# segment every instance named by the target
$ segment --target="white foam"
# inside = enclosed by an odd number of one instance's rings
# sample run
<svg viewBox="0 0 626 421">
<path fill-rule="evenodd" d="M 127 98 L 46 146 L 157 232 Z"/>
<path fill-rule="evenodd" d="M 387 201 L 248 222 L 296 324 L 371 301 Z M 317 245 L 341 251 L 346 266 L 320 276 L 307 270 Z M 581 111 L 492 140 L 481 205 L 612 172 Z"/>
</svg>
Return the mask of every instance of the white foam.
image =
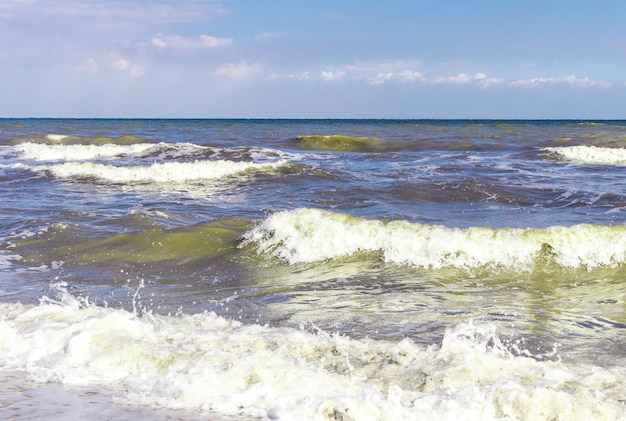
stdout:
<svg viewBox="0 0 626 421">
<path fill-rule="evenodd" d="M 45 137 L 48 139 L 52 141 L 61 141 L 65 138 L 69 136 L 66 135 L 54 134 L 49 134 Z"/>
<path fill-rule="evenodd" d="M 591 146 L 581 145 L 576 146 L 562 147 L 553 147 L 545 148 L 542 150 L 559 155 L 571 161 L 582 163 L 597 164 L 620 165 L 626 165 L 626 148 L 611 148 Z"/>
<path fill-rule="evenodd" d="M 33 143 L 23 143 L 15 146 L 14 149 L 26 159 L 38 161 L 82 161 L 115 157 L 120 156 L 139 156 L 151 153 L 158 153 L 162 151 L 171 150 L 177 151 L 179 155 L 183 155 L 191 150 L 206 149 L 199 146 L 185 143 L 179 144 L 169 144 L 164 142 L 156 144 L 146 143 L 142 143 L 126 145 L 111 144 L 97 145 L 56 145 Z"/>
<path fill-rule="evenodd" d="M 44 299 L 39 306 L 28 306 L 17 303 L 0 303 L 0 367 L 25 371 L 37 382 L 59 382 L 66 385 L 111 388 L 124 394 L 121 398 L 128 403 L 186 409 L 262 419 L 351 420 L 445 420 L 506 419 L 527 420 L 550 419 L 619 419 L 625 409 L 620 400 L 626 393 L 626 370 L 571 365 L 511 355 L 497 337 L 494 325 L 465 323 L 449 327 L 440 346 L 420 347 L 408 339 L 397 341 L 356 340 L 329 333 L 243 324 L 210 313 L 169 317 L 146 314 L 141 317 L 125 311 L 98 307 L 70 296 L 59 286 L 62 292 L 58 300 Z"/>
<path fill-rule="evenodd" d="M 626 263 L 626 225 L 604 226 L 582 225 L 541 229 L 497 229 L 474 227 L 466 229 L 459 229 L 401 221 L 388 222 L 353 217 L 349 215 L 314 209 L 298 209 L 273 214 L 252 230 L 245 234 L 245 244 L 255 243 L 260 251 L 269 253 L 290 263 L 313 262 L 345 257 L 358 253 L 380 253 L 385 261 L 429 268 L 456 267 L 466 268 L 484 266 L 528 268 L 542 255 L 566 267 L 585 266 L 589 268 L 604 265 L 618 265 Z"/>
<path fill-rule="evenodd" d="M 182 183 L 191 181 L 217 179 L 249 172 L 262 171 L 272 171 L 290 164 L 286 161 L 279 161 L 271 163 L 262 164 L 246 162 L 223 161 L 198 161 L 190 163 L 169 162 L 165 163 L 156 163 L 149 166 L 117 166 L 94 163 L 79 163 L 69 162 L 61 164 L 33 167 L 29 167 L 36 171 L 49 171 L 55 176 L 61 178 L 92 177 L 118 183 L 148 183 L 152 182 L 165 183 Z"/>
<path fill-rule="evenodd" d="M 10 268 L 13 264 L 13 262 L 17 261 L 22 260 L 22 256 L 15 254 L 9 254 L 4 251 L 0 251 L 0 271 L 3 271 Z"/>
</svg>

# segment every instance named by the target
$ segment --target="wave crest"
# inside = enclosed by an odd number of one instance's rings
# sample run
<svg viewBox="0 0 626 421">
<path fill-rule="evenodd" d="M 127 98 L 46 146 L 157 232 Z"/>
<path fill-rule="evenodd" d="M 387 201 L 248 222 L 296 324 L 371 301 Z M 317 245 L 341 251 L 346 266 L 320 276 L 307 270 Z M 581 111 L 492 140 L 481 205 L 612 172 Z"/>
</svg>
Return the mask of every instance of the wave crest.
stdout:
<svg viewBox="0 0 626 421">
<path fill-rule="evenodd" d="M 626 225 L 602 226 L 584 224 L 570 227 L 557 226 L 545 229 L 496 229 L 477 227 L 462 229 L 398 221 L 389 222 L 359 218 L 344 214 L 314 209 L 299 209 L 272 214 L 253 230 L 245 234 L 246 243 L 255 243 L 259 251 L 268 253 L 290 263 L 313 262 L 346 257 L 359 253 L 379 253 L 386 262 L 435 269 L 448 267 L 469 268 L 486 266 L 529 270 L 538 263 L 547 262 L 566 267 L 585 267 L 590 270 L 595 267 L 623 265 L 626 260 Z"/>
<path fill-rule="evenodd" d="M 626 149 L 622 148 L 612 148 L 581 145 L 576 146 L 562 147 L 552 147 L 544 148 L 543 150 L 562 157 L 568 160 L 581 163 L 617 165 L 626 165 Z"/>
<path fill-rule="evenodd" d="M 69 162 L 61 164 L 33 167 L 29 167 L 34 171 L 48 171 L 56 177 L 63 178 L 89 177 L 117 183 L 180 183 L 204 180 L 212 180 L 252 172 L 273 171 L 289 165 L 288 161 L 282 160 L 271 163 L 263 163 L 238 162 L 221 160 L 222 161 L 199 161 L 188 163 L 171 162 L 167 163 L 156 163 L 149 166 L 117 166 L 94 163 L 81 163 Z"/>
<path fill-rule="evenodd" d="M 288 143 L 302 149 L 311 150 L 319 150 L 345 152 L 370 152 L 396 150 L 403 146 L 395 142 L 376 138 L 345 136 L 347 135 L 309 135 L 307 136 L 299 136 L 288 140 Z"/>
</svg>

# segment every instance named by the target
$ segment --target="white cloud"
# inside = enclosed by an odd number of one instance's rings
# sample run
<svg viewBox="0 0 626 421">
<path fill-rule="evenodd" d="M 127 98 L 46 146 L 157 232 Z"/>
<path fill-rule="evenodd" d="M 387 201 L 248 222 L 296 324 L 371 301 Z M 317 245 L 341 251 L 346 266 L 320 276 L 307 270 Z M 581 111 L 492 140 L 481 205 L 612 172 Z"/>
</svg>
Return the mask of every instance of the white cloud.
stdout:
<svg viewBox="0 0 626 421">
<path fill-rule="evenodd" d="M 222 46 L 229 45 L 233 43 L 233 39 L 231 38 L 213 37 L 215 36 L 206 35 L 202 34 L 199 38 L 203 41 L 204 45 L 211 47 L 217 47 Z"/>
<path fill-rule="evenodd" d="M 372 74 L 395 72 L 404 70 L 415 67 L 421 66 L 422 62 L 420 60 L 410 59 L 398 59 L 394 60 L 372 61 L 358 61 L 345 67 L 347 71 L 355 73 L 368 73 Z"/>
<path fill-rule="evenodd" d="M 398 74 L 399 78 L 404 81 L 408 82 L 413 81 L 424 81 L 425 79 L 422 73 L 414 71 L 404 70 Z"/>
<path fill-rule="evenodd" d="M 373 85 L 380 85 L 385 83 L 385 81 L 389 80 L 395 75 L 391 72 L 386 73 L 380 72 L 375 76 L 373 77 L 368 80 L 368 84 Z"/>
<path fill-rule="evenodd" d="M 304 71 L 304 72 L 297 74 L 290 74 L 282 75 L 274 73 L 270 74 L 270 79 L 275 79 L 273 80 L 282 79 L 305 80 L 307 80 L 311 79 L 310 71 Z"/>
<path fill-rule="evenodd" d="M 370 85 L 381 85 L 389 81 L 396 80 L 405 83 L 422 83 L 434 85 L 442 84 L 455 85 L 473 85 L 487 87 L 505 84 L 505 80 L 501 78 L 490 77 L 481 71 L 473 75 L 462 72 L 455 75 L 445 76 L 425 76 L 422 72 L 413 70 L 412 68 L 422 63 L 417 60 L 388 60 L 380 62 L 357 62 L 347 65 L 342 68 L 325 71 L 321 73 L 320 77 L 327 81 L 334 81 L 346 77 L 350 77 L 356 79 L 364 80 Z"/>
<path fill-rule="evenodd" d="M 103 69 L 107 69 L 133 77 L 140 77 L 145 75 L 144 69 L 138 64 L 133 62 L 116 52 L 103 55 L 98 59 L 91 57 L 89 58 L 81 65 L 74 67 L 74 70 L 81 73 L 96 75 Z"/>
<path fill-rule="evenodd" d="M 580 87 L 594 87 L 607 88 L 612 86 L 612 83 L 606 81 L 600 80 L 593 80 L 588 77 L 579 78 L 573 75 L 569 75 L 562 78 L 565 82 L 573 86 Z"/>
<path fill-rule="evenodd" d="M 461 73 L 451 76 L 440 76 L 429 79 L 429 82 L 433 84 L 451 84 L 458 85 L 467 84 L 471 83 L 472 79 L 470 76 L 465 73 Z"/>
<path fill-rule="evenodd" d="M 160 49 L 172 49 L 181 52 L 189 52 L 206 48 L 214 48 L 229 45 L 234 42 L 233 38 L 224 38 L 203 34 L 197 37 L 185 37 L 177 35 L 165 36 L 157 36 L 151 39 L 151 44 Z"/>
<path fill-rule="evenodd" d="M 139 77 L 145 74 L 144 70 L 138 65 L 132 63 L 126 59 L 122 57 L 114 59 L 109 63 L 112 69 L 125 73 L 130 76 L 135 77 Z"/>
<path fill-rule="evenodd" d="M 568 84 L 568 85 L 580 88 L 593 87 L 608 88 L 612 86 L 611 82 L 600 80 L 593 80 L 587 77 L 582 78 L 572 75 L 565 75 L 567 76 L 555 77 L 542 77 L 516 80 L 510 83 L 511 86 L 516 87 L 534 87 L 549 84 Z"/>
<path fill-rule="evenodd" d="M 153 38 L 151 42 L 152 44 L 153 45 L 159 48 L 163 48 L 167 46 L 167 43 L 161 39 L 159 38 Z"/>
<path fill-rule="evenodd" d="M 139 77 L 144 75 L 145 71 L 136 63 L 132 62 L 118 52 L 114 52 L 106 55 L 103 59 L 108 67 L 118 72 L 123 73 L 129 76 L 134 77 Z M 95 59 L 91 59 L 90 64 L 97 69 L 98 64 Z"/>
<path fill-rule="evenodd" d="M 321 72 L 320 77 L 326 81 L 335 81 L 345 77 L 351 77 L 354 79 L 366 80 L 369 85 L 380 85 L 388 81 L 398 78 L 404 81 L 417 80 L 422 78 L 421 73 L 406 69 L 421 65 L 421 61 L 412 59 L 399 59 L 397 60 L 369 61 L 357 61 L 351 64 L 338 68 Z"/>
<path fill-rule="evenodd" d="M 342 70 L 331 70 L 327 71 L 322 71 L 320 75 L 321 78 L 326 81 L 335 81 L 342 78 L 346 75 L 346 72 Z"/>
<path fill-rule="evenodd" d="M 482 86 L 487 87 L 497 85 L 501 85 L 504 83 L 504 79 L 500 78 L 487 77 L 486 73 L 479 72 L 475 74 L 474 78 L 474 82 Z"/>
<path fill-rule="evenodd" d="M 244 79 L 253 76 L 257 74 L 262 70 L 262 66 L 258 63 L 254 63 L 250 64 L 243 60 L 237 62 L 227 63 L 223 65 L 216 69 L 215 73 L 218 75 L 238 79 Z"/>
<path fill-rule="evenodd" d="M 540 85 L 545 84 L 553 84 L 558 82 L 558 78 L 549 77 L 551 78 L 540 78 L 522 79 L 516 80 L 510 83 L 511 86 L 518 87 L 531 87 Z"/>
</svg>

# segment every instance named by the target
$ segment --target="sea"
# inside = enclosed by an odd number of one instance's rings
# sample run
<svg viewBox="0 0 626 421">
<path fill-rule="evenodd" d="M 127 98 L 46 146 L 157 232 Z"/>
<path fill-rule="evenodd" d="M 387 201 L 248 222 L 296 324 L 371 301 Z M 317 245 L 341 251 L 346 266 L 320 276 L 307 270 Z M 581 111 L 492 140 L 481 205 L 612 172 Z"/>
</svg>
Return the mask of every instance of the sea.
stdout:
<svg viewBox="0 0 626 421">
<path fill-rule="evenodd" d="M 625 420 L 626 412 L 626 121 L 505 120 L 13 119 L 0 119 L 0 418 L 10 420 L 426 420 Z"/>
</svg>

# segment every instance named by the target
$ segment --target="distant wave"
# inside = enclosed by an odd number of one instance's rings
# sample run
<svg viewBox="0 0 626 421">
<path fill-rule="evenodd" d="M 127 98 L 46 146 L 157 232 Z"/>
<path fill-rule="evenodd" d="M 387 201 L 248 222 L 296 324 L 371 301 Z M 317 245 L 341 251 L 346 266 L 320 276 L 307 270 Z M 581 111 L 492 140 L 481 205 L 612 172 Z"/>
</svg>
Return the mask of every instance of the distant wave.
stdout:
<svg viewBox="0 0 626 421">
<path fill-rule="evenodd" d="M 487 266 L 529 270 L 538 263 L 555 264 L 565 267 L 585 267 L 589 269 L 600 266 L 622 265 L 626 263 L 626 225 L 607 226 L 587 225 L 541 229 L 496 229 L 476 227 L 459 229 L 401 221 L 386 222 L 381 220 L 357 218 L 349 215 L 314 209 L 298 209 L 274 213 L 254 229 L 245 234 L 246 244 L 254 243 L 260 251 L 268 253 L 290 263 L 313 262 L 346 257 L 359 253 L 379 253 L 385 261 L 434 269 L 448 267 L 466 268 Z"/>
<path fill-rule="evenodd" d="M 106 145 L 111 144 L 124 145 L 128 145 L 140 143 L 151 143 L 148 141 L 139 137 L 125 135 L 117 137 L 87 137 L 71 135 L 57 134 L 36 134 L 25 137 L 19 137 L 12 140 L 12 144 L 32 143 L 43 144 L 66 145 Z"/>
<path fill-rule="evenodd" d="M 394 150 L 402 148 L 402 143 L 375 138 L 346 136 L 344 135 L 309 135 L 295 137 L 288 140 L 288 144 L 306 150 L 319 150 L 349 152 L 370 152 Z"/>
<path fill-rule="evenodd" d="M 558 147 L 552 147 L 544 148 L 543 150 L 562 157 L 568 160 L 581 163 L 617 165 L 626 165 L 626 149 L 622 148 L 613 148 L 579 145 L 580 146 Z"/>
<path fill-rule="evenodd" d="M 239 162 L 220 160 L 222 161 L 200 161 L 189 163 L 170 162 L 166 163 L 156 163 L 149 166 L 117 166 L 94 163 L 82 163 L 68 162 L 61 164 L 29 167 L 35 171 L 46 171 L 60 178 L 91 177 L 107 181 L 119 183 L 181 183 L 193 181 L 215 179 L 253 172 L 266 171 L 273 171 L 289 165 L 288 161 L 282 160 L 271 163 L 263 163 Z"/>
</svg>

